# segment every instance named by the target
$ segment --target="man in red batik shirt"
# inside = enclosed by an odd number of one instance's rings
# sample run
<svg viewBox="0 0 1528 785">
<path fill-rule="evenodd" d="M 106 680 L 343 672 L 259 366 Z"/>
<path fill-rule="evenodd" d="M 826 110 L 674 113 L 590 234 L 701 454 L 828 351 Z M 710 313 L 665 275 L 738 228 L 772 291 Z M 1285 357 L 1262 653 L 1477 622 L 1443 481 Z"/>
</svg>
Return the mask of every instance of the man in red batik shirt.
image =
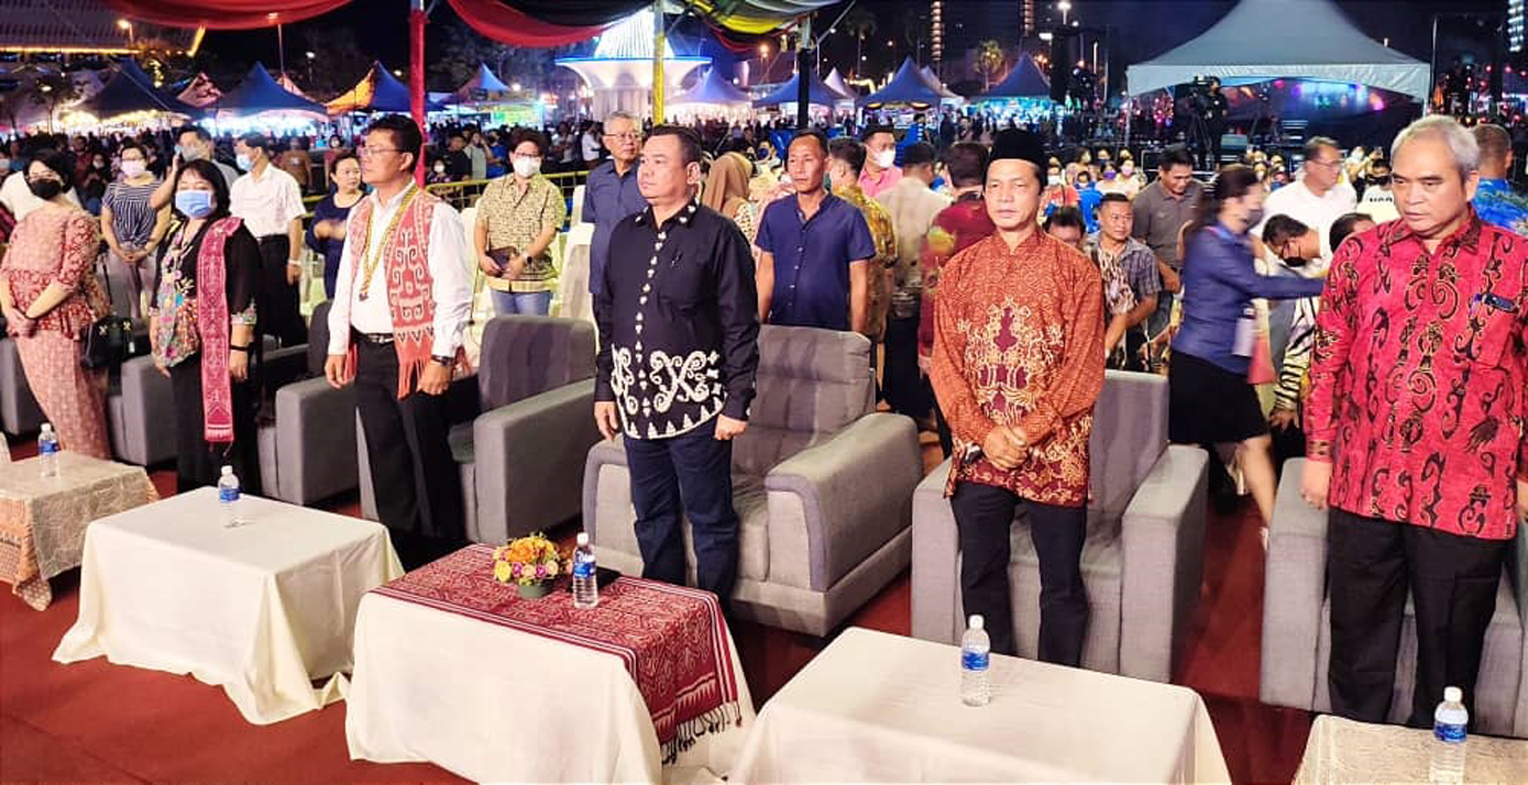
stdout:
<svg viewBox="0 0 1528 785">
<path fill-rule="evenodd" d="M 1524 436 L 1528 325 L 1528 241 L 1481 221 L 1469 205 L 1478 185 L 1479 148 L 1470 133 L 1447 116 L 1431 116 L 1411 125 L 1397 137 L 1392 150 L 1394 197 L 1402 218 L 1350 238 L 1336 253 L 1318 317 L 1306 426 L 1309 457 L 1301 494 L 1316 508 L 1331 507 L 1328 534 L 1331 653 L 1329 683 L 1333 713 L 1366 722 L 1384 722 L 1389 709 L 1408 587 L 1413 598 L 1418 639 L 1416 677 L 1410 725 L 1427 726 L 1446 686 L 1459 686 L 1472 706 L 1485 631 L 1493 614 L 1504 558 L 1528 499 Z"/>
<path fill-rule="evenodd" d="M 931 380 L 955 440 L 948 488 L 962 555 L 960 580 L 965 614 L 983 614 L 994 652 L 1016 655 L 1009 580 L 1010 532 L 1016 513 L 1028 523 L 1041 574 L 1039 660 L 1078 666 L 1090 614 L 1079 563 L 1086 532 L 1092 410 L 1103 385 L 1103 286 L 1097 267 L 1082 253 L 1040 230 L 1037 221 L 1046 159 L 1041 141 L 1028 131 L 1005 130 L 995 139 L 985 179 L 985 204 L 997 232 L 957 254 L 944 270 L 939 288 Z"/>
</svg>

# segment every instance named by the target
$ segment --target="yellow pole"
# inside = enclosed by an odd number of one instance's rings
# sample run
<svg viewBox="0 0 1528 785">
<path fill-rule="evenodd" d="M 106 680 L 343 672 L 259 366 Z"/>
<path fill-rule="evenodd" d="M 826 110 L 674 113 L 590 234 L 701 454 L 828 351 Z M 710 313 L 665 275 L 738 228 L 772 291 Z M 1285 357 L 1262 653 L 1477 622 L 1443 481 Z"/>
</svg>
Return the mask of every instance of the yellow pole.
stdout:
<svg viewBox="0 0 1528 785">
<path fill-rule="evenodd" d="M 665 82 L 664 75 L 665 25 L 661 2 L 655 2 L 653 6 L 654 24 L 653 70 L 653 101 L 652 112 L 654 126 L 664 123 L 664 92 Z"/>
</svg>

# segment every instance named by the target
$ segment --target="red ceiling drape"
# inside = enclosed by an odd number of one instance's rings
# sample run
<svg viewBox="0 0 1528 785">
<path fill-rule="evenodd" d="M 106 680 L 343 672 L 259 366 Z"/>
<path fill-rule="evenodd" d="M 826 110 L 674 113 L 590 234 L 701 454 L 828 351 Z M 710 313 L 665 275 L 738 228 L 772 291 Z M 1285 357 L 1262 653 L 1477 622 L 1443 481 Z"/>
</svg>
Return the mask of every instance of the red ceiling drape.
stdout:
<svg viewBox="0 0 1528 785">
<path fill-rule="evenodd" d="M 107 0 L 108 5 L 131 19 L 172 27 L 202 27 L 225 30 L 270 27 L 276 24 L 291 24 L 329 12 L 347 4 L 351 0 Z"/>
<path fill-rule="evenodd" d="M 462 19 L 483 35 L 500 42 L 527 47 L 547 47 L 580 42 L 599 34 L 606 28 L 602 25 L 581 27 L 565 26 L 549 24 L 508 6 L 498 0 L 449 0 L 450 4 Z"/>
</svg>

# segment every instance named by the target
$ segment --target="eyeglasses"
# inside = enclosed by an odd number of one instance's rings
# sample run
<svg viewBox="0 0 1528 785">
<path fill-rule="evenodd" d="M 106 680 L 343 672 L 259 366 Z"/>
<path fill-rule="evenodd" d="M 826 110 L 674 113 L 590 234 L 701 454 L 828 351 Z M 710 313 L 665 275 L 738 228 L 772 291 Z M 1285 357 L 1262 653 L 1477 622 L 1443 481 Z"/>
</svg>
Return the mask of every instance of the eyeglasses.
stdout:
<svg viewBox="0 0 1528 785">
<path fill-rule="evenodd" d="M 398 149 L 362 147 L 357 152 L 357 156 L 365 158 L 371 158 L 386 153 L 399 153 L 404 152 Z"/>
<path fill-rule="evenodd" d="M 642 136 L 636 132 L 625 132 L 623 133 L 607 133 L 603 135 L 607 138 L 612 138 L 624 141 L 632 141 L 639 140 Z"/>
<path fill-rule="evenodd" d="M 1329 161 L 1324 161 L 1317 159 L 1310 159 L 1309 162 L 1328 168 L 1335 168 L 1341 165 L 1343 160 L 1337 159 Z"/>
</svg>

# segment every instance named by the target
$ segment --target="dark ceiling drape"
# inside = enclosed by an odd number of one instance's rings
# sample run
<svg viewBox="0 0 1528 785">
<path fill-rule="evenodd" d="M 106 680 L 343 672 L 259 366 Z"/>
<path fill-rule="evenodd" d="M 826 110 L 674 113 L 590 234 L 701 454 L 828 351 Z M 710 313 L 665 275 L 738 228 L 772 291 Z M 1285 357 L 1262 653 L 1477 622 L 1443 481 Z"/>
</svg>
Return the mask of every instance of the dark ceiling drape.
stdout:
<svg viewBox="0 0 1528 785">
<path fill-rule="evenodd" d="M 566 27 L 586 27 L 611 25 L 644 8 L 652 5 L 652 0 L 493 0 L 489 4 L 506 6 L 547 24 Z"/>
<path fill-rule="evenodd" d="M 548 23 L 497 0 L 449 0 L 450 4 L 462 19 L 481 34 L 496 41 L 524 47 L 548 47 L 585 41 L 603 31 L 608 24 L 602 23 L 580 26 L 569 26 Z"/>
<path fill-rule="evenodd" d="M 291 24 L 329 12 L 347 4 L 351 0 L 107 0 L 108 5 L 129 18 L 164 26 L 186 28 L 202 27 L 224 30 L 270 27 L 276 24 Z"/>
</svg>

